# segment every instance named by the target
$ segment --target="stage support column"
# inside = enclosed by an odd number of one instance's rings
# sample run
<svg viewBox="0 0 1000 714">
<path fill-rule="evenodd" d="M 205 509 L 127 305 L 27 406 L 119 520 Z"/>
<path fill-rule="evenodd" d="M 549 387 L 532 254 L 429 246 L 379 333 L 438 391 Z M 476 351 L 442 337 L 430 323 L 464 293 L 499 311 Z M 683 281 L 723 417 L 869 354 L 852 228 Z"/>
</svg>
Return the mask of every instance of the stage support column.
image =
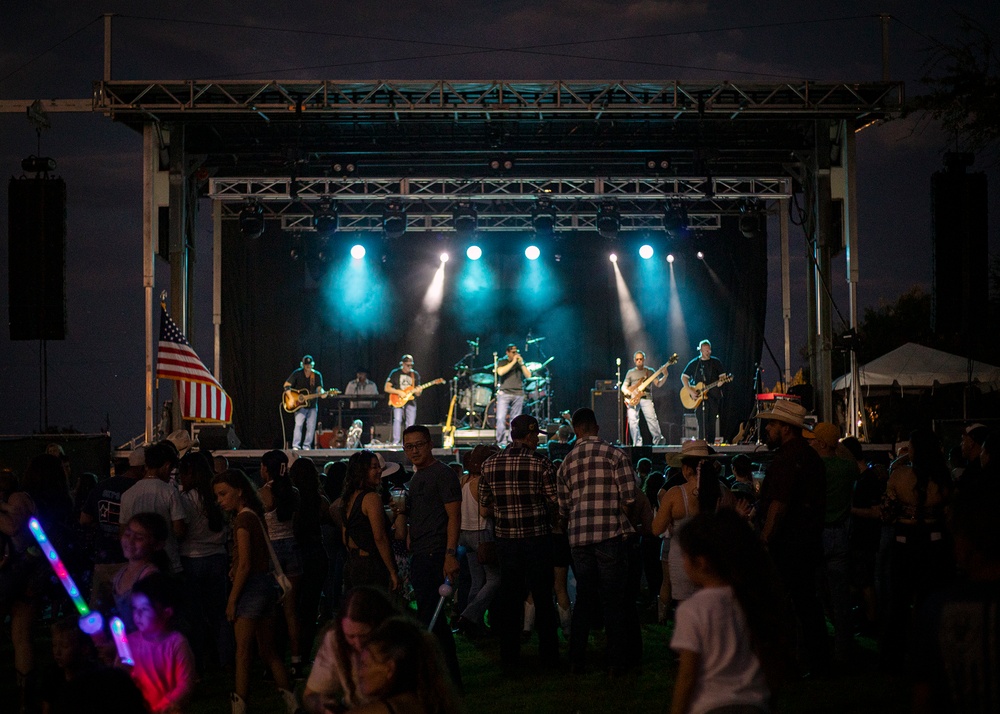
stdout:
<svg viewBox="0 0 1000 714">
<path fill-rule="evenodd" d="M 158 128 L 153 122 L 144 124 L 143 134 L 143 281 L 145 308 L 145 442 L 152 442 L 155 404 L 154 379 L 154 359 L 157 336 L 154 331 L 154 309 L 156 302 L 155 289 L 155 264 L 158 242 L 158 215 L 157 176 L 159 168 L 159 151 L 160 145 Z"/>
<path fill-rule="evenodd" d="M 783 378 L 784 386 L 781 391 L 788 393 L 790 389 L 792 376 L 791 369 L 791 345 L 790 341 L 791 299 L 790 263 L 789 244 L 789 220 L 788 215 L 789 199 L 779 199 L 779 224 L 781 267 L 782 316 L 784 336 L 784 351 Z"/>
<path fill-rule="evenodd" d="M 845 248 L 845 264 L 849 295 L 849 326 L 854 335 L 858 328 L 858 299 L 857 295 L 860 273 L 856 168 L 856 145 L 855 134 L 849 122 L 841 121 L 840 133 L 841 139 L 840 153 L 841 165 L 838 175 L 840 185 L 837 189 L 842 201 L 842 218 L 843 244 Z M 850 364 L 851 384 L 848 390 L 846 428 L 846 435 L 867 438 L 866 417 L 863 413 L 860 385 L 858 381 L 858 340 L 851 339 Z M 861 425 L 859 429 L 859 414 Z"/>
<path fill-rule="evenodd" d="M 185 127 L 182 123 L 170 126 L 169 161 L 169 244 L 170 284 L 169 309 L 171 317 L 188 339 L 193 342 L 189 321 L 189 282 L 190 278 L 188 226 L 188 196 L 185 142 Z M 179 428 L 183 422 L 177 384 L 173 382 L 172 428 Z"/>
<path fill-rule="evenodd" d="M 214 333 L 213 366 L 213 373 L 216 379 L 221 382 L 220 372 L 221 346 L 222 300 L 222 202 L 218 200 L 212 201 L 213 209 L 213 329 Z"/>
<path fill-rule="evenodd" d="M 830 223 L 832 202 L 831 187 L 831 122 L 818 119 L 815 123 L 815 149 L 811 162 L 810 181 L 812 193 L 811 211 L 812 227 L 810 240 L 807 273 L 810 298 L 808 345 L 810 360 L 810 378 L 813 388 L 814 412 L 821 421 L 833 421 L 832 396 L 832 322 Z"/>
</svg>

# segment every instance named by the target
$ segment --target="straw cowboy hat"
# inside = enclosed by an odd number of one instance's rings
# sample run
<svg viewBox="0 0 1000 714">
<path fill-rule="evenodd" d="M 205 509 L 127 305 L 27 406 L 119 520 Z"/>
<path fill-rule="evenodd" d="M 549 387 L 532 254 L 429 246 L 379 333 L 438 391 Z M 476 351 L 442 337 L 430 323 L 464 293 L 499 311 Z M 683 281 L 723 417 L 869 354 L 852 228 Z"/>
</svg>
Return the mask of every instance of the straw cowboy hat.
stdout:
<svg viewBox="0 0 1000 714">
<path fill-rule="evenodd" d="M 689 458 L 716 458 L 717 454 L 708 444 L 704 439 L 692 439 L 682 443 L 680 452 L 672 454 L 667 458 L 668 465 L 672 467 L 677 467 L 681 466 L 682 460 Z"/>
<path fill-rule="evenodd" d="M 797 403 L 785 400 L 776 401 L 771 410 L 760 412 L 759 418 L 764 421 L 777 421 L 785 423 L 801 429 L 803 426 L 806 414 L 806 409 Z"/>
</svg>

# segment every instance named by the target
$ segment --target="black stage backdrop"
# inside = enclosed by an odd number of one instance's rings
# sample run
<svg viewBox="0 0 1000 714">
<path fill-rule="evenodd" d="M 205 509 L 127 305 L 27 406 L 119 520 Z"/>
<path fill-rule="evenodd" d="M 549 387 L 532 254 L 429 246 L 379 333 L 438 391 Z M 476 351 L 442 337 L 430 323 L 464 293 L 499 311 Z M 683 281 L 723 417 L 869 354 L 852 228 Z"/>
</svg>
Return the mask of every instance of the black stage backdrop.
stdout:
<svg viewBox="0 0 1000 714">
<path fill-rule="evenodd" d="M 644 263 L 634 254 L 642 241 L 623 236 L 615 245 L 586 232 L 548 243 L 529 277 L 523 251 L 530 240 L 522 235 L 488 234 L 480 241 L 485 254 L 479 262 L 490 278 L 468 276 L 464 249 L 434 235 L 408 235 L 397 241 L 369 240 L 366 261 L 371 278 L 363 300 L 343 286 L 350 259 L 342 259 L 358 236 L 337 233 L 329 270 L 316 281 L 304 263 L 290 259 L 292 238 L 273 227 L 257 240 L 242 239 L 235 220 L 223 223 L 222 382 L 234 402 L 234 426 L 246 449 L 282 446 L 281 385 L 305 353 L 313 355 L 328 387 L 343 388 L 358 366 L 367 366 L 379 390 L 403 353 L 412 353 L 423 381 L 454 376 L 453 366 L 469 351 L 465 341 L 480 337 L 480 352 L 474 363 L 483 368 L 509 342 L 518 343 L 528 362 L 552 357 L 553 412 L 587 406 L 596 379 L 615 379 L 615 357 L 622 358 L 622 375 L 631 365 L 631 349 L 644 349 L 654 369 L 676 351 L 680 359 L 664 388 L 655 392 L 658 415 L 669 443 L 681 438 L 680 370 L 696 353 L 697 341 L 706 337 L 735 380 L 726 390 L 721 433 L 731 439 L 754 407 L 753 377 L 761 353 L 767 282 L 766 236 L 747 240 L 727 218 L 722 229 L 672 243 L 661 238 L 653 262 Z M 621 257 L 618 264 L 642 322 L 642 332 L 625 331 L 614 269 L 607 256 L 615 248 Z M 418 403 L 418 423 L 444 423 L 450 395 L 446 386 L 427 390 Z M 444 249 L 453 255 L 445 267 L 439 311 L 421 309 Z M 675 310 L 670 310 L 670 269 L 664 256 L 674 250 Z M 616 425 L 602 425 L 602 434 L 613 440 Z M 524 344 L 529 333 L 546 339 L 529 347 Z M 698 249 L 706 251 L 704 264 L 694 256 Z M 291 438 L 290 418 L 286 417 L 287 439 Z"/>
</svg>

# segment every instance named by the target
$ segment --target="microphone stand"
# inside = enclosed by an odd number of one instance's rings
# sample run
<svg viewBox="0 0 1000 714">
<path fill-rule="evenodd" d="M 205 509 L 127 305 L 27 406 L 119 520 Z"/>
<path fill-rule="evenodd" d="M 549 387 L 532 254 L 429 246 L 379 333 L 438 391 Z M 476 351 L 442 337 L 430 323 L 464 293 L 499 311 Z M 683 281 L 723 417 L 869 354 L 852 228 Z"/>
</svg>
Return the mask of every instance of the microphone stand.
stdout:
<svg viewBox="0 0 1000 714">
<path fill-rule="evenodd" d="M 616 378 L 617 404 L 617 426 L 616 430 L 617 442 L 621 446 L 624 442 L 623 429 L 623 403 L 621 389 L 622 382 L 621 369 L 621 357 L 616 358 Z"/>
</svg>

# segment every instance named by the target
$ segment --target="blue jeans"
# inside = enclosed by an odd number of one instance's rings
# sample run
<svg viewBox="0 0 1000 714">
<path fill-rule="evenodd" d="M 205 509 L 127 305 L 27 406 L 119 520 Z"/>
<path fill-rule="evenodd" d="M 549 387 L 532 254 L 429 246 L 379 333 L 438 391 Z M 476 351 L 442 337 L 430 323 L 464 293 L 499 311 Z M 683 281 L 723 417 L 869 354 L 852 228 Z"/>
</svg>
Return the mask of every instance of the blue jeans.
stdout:
<svg viewBox="0 0 1000 714">
<path fill-rule="evenodd" d="M 496 421 L 496 441 L 498 445 L 503 446 L 511 442 L 508 419 L 511 421 L 522 413 L 524 400 L 524 395 L 511 395 L 501 390 L 497 396 Z"/>
<path fill-rule="evenodd" d="M 416 410 L 416 404 L 412 401 L 401 408 L 393 408 L 392 440 L 395 445 L 401 443 L 404 418 L 405 411 L 405 429 L 415 424 Z"/>
<path fill-rule="evenodd" d="M 410 579 L 417 605 L 417 618 L 426 628 L 430 624 L 440 599 L 438 590 L 444 580 L 443 569 L 445 554 L 442 550 L 431 554 L 413 553 L 411 558 Z M 461 688 L 461 679 L 455 642 L 443 607 L 434 626 L 433 632 L 441 646 L 445 661 L 456 685 Z"/>
<path fill-rule="evenodd" d="M 853 642 L 853 629 L 851 623 L 851 602 L 850 598 L 848 549 L 849 539 L 849 521 L 845 519 L 842 524 L 826 526 L 823 531 L 824 571 L 832 611 L 835 636 L 835 653 L 838 660 L 846 662 L 850 655 Z"/>
<path fill-rule="evenodd" d="M 663 444 L 663 435 L 656 414 L 652 398 L 642 398 L 636 408 L 627 407 L 627 417 L 629 429 L 633 445 L 642 447 L 643 443 L 639 422 L 639 413 L 641 410 L 652 438 L 653 445 Z"/>
<path fill-rule="evenodd" d="M 191 623 L 192 644 L 199 666 L 203 671 L 209 646 L 214 644 L 220 666 L 225 667 L 233 665 L 235 654 L 235 643 L 232 626 L 226 620 L 226 610 L 229 588 L 229 558 L 225 553 L 200 557 L 181 557 L 188 605 L 188 617 Z"/>
<path fill-rule="evenodd" d="M 500 569 L 496 564 L 484 565 L 478 561 L 477 550 L 480 542 L 493 539 L 487 529 L 470 531 L 466 530 L 461 531 L 458 545 L 466 547 L 466 558 L 471 578 L 471 584 L 468 596 L 468 602 L 460 616 L 475 623 L 480 623 L 485 612 L 490 606 L 500 586 Z"/>
<path fill-rule="evenodd" d="M 303 408 L 296 412 L 295 416 L 292 446 L 293 449 L 310 449 L 313 447 L 318 413 L 318 409 L 314 408 Z M 303 440 L 303 426 L 305 426 L 305 434 Z"/>
<path fill-rule="evenodd" d="M 629 605 L 626 601 L 627 583 L 629 567 L 628 545 L 620 538 L 613 538 L 600 542 L 572 548 L 573 567 L 577 582 L 577 599 L 573 613 L 569 652 L 570 661 L 576 666 L 585 664 L 587 646 L 591 628 L 602 610 L 607 638 L 607 663 L 609 667 L 620 668 L 628 667 L 635 658 L 629 654 L 629 642 L 635 640 L 628 632 L 629 623 L 638 619 L 630 617 L 626 610 Z"/>
<path fill-rule="evenodd" d="M 535 626 L 539 637 L 539 654 L 543 662 L 552 663 L 558 659 L 557 617 L 553 605 L 553 588 L 554 580 L 552 535 L 544 535 L 522 538 L 497 538 L 497 551 L 500 567 L 500 587 L 497 604 L 500 638 L 500 652 L 501 664 L 508 666 L 516 664 L 520 651 L 520 636 L 526 585 L 533 598 L 536 610 Z"/>
</svg>

